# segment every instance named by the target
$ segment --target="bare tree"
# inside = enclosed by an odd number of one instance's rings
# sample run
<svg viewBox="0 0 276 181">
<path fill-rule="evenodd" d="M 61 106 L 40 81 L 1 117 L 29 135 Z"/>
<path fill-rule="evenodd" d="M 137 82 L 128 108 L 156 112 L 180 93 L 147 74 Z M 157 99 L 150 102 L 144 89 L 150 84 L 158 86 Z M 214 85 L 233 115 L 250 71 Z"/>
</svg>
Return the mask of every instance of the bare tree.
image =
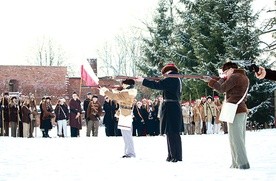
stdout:
<svg viewBox="0 0 276 181">
<path fill-rule="evenodd" d="M 32 48 L 32 52 L 30 56 L 28 56 L 27 61 L 31 64 L 43 66 L 61 66 L 65 64 L 65 54 L 60 45 L 55 42 L 53 38 L 44 36 L 38 39 L 37 40 L 36 45 Z"/>
<path fill-rule="evenodd" d="M 137 69 L 136 64 L 141 54 L 140 50 L 141 46 L 141 37 L 139 32 L 137 31 L 133 31 L 129 33 L 123 32 L 119 35 L 118 35 L 114 38 L 114 42 L 106 43 L 105 44 L 101 50 L 98 50 L 98 54 L 99 58 L 102 62 L 103 65 L 100 68 L 102 72 L 106 75 L 126 75 L 133 76 L 137 75 Z"/>
</svg>

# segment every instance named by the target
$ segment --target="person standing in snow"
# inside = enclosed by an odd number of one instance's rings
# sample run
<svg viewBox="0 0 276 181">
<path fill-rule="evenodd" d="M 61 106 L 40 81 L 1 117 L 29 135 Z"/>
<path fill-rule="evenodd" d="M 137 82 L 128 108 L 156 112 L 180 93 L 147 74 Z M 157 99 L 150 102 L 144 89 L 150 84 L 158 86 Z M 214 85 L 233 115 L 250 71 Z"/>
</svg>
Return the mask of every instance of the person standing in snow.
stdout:
<svg viewBox="0 0 276 181">
<path fill-rule="evenodd" d="M 163 91 L 163 98 L 164 98 L 161 109 L 160 122 L 161 120 L 161 134 L 166 134 L 167 140 L 168 155 L 166 161 L 171 162 L 175 162 L 182 161 L 182 147 L 180 134 L 182 125 L 182 113 L 181 109 L 180 100 L 182 88 L 182 84 L 180 78 L 172 78 L 168 77 L 158 81 L 151 80 L 145 79 L 141 77 L 138 77 L 137 81 L 142 82 L 142 85 L 149 88 Z M 175 65 L 171 63 L 163 67 L 161 71 L 162 74 L 178 74 L 178 69 Z"/>
<path fill-rule="evenodd" d="M 90 101 L 90 102 L 87 109 L 87 120 L 88 118 L 87 124 L 87 129 L 86 136 L 89 138 L 92 130 L 92 136 L 97 137 L 98 135 L 99 124 L 100 117 L 102 114 L 102 107 L 98 100 L 98 96 L 97 95 L 93 95 L 92 97 L 92 101 Z"/>
<path fill-rule="evenodd" d="M 78 137 L 79 135 L 79 128 L 80 130 L 82 126 L 81 123 L 81 111 L 82 113 L 81 105 L 81 101 L 80 101 L 76 92 L 73 92 L 72 97 L 72 98 L 69 102 L 69 106 L 70 110 L 69 115 L 69 120 L 71 135 L 71 137 Z"/>
<path fill-rule="evenodd" d="M 223 65 L 222 69 L 224 74 L 225 74 L 225 78 L 222 78 L 218 80 L 213 79 L 208 76 L 204 76 L 204 82 L 208 82 L 208 86 L 214 89 L 220 93 L 226 93 L 226 98 L 227 102 L 233 103 L 235 104 L 243 97 L 249 86 L 249 80 L 244 70 L 238 68 L 237 64 L 230 62 L 228 62 Z M 231 148 L 232 164 L 230 168 L 245 169 L 249 169 L 250 167 L 247 156 L 245 145 L 246 122 L 247 118 L 247 107 L 245 103 L 246 97 L 238 106 L 236 114 L 233 123 L 228 123 L 228 128 L 230 147 Z"/>
<path fill-rule="evenodd" d="M 125 145 L 125 154 L 121 157 L 124 158 L 129 158 L 134 157 L 137 155 L 135 153 L 133 140 L 132 133 L 132 125 L 133 117 L 132 113 L 133 109 L 133 105 L 135 98 L 137 94 L 137 90 L 134 87 L 135 81 L 132 79 L 127 79 L 123 81 L 122 82 L 122 90 L 118 91 L 115 90 L 111 91 L 104 87 L 100 88 L 100 94 L 104 96 L 108 96 L 111 99 L 118 101 L 120 107 L 118 111 L 120 112 L 119 117 L 118 128 L 122 130 L 121 131 L 124 141 Z"/>
</svg>

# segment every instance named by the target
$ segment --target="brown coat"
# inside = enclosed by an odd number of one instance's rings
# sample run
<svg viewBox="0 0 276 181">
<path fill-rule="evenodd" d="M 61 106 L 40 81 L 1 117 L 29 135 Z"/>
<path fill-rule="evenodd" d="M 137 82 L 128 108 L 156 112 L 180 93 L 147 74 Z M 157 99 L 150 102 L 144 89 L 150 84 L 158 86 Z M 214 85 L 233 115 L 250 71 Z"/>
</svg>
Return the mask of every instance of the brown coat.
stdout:
<svg viewBox="0 0 276 181">
<path fill-rule="evenodd" d="M 90 101 L 90 102 L 87 109 L 87 117 L 88 119 L 93 121 L 97 121 L 102 114 L 102 108 L 99 102 L 98 101 L 96 102 Z"/>
<path fill-rule="evenodd" d="M 197 106 L 196 104 L 193 109 L 194 121 L 197 122 L 204 121 L 204 109 L 202 105 Z"/>
<path fill-rule="evenodd" d="M 81 127 L 81 117 L 76 118 L 76 116 L 79 112 L 81 115 L 82 109 L 81 111 L 81 107 L 80 103 L 81 104 L 80 100 L 76 99 L 78 100 L 71 99 L 69 102 L 70 112 L 69 116 L 69 120 L 70 126 L 76 128 L 81 129 L 82 125 Z"/>
<path fill-rule="evenodd" d="M 21 108 L 22 116 L 22 122 L 27 123 L 29 124 L 31 120 L 30 116 L 31 112 L 27 106 L 25 105 Z"/>
<path fill-rule="evenodd" d="M 213 88 L 217 91 L 221 93 L 226 93 L 226 98 L 227 102 L 234 103 L 236 104 L 243 96 L 246 90 L 249 85 L 249 80 L 244 70 L 240 69 L 235 69 L 232 75 L 227 79 L 221 79 L 218 81 L 213 79 L 208 83 L 209 87 Z M 240 113 L 247 112 L 247 107 L 245 103 L 246 101 L 246 97 L 238 106 L 237 112 L 235 113 Z"/>
</svg>

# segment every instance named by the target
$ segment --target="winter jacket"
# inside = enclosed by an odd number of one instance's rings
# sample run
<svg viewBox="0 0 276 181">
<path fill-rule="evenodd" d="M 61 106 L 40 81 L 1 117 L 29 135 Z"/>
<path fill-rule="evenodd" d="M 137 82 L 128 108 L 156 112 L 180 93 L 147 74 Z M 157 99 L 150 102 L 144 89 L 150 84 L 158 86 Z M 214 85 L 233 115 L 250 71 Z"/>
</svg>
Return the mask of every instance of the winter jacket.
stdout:
<svg viewBox="0 0 276 181">
<path fill-rule="evenodd" d="M 232 75 L 227 79 L 221 79 L 218 81 L 217 81 L 213 79 L 208 82 L 209 87 L 213 88 L 217 91 L 221 93 L 226 93 L 226 98 L 227 102 L 233 103 L 236 104 L 243 96 L 246 90 L 249 85 L 249 80 L 244 70 L 240 69 L 235 69 Z M 237 112 L 235 113 L 240 113 L 247 112 L 247 107 L 245 103 L 246 101 L 246 96 L 243 101 L 238 105 Z"/>
</svg>

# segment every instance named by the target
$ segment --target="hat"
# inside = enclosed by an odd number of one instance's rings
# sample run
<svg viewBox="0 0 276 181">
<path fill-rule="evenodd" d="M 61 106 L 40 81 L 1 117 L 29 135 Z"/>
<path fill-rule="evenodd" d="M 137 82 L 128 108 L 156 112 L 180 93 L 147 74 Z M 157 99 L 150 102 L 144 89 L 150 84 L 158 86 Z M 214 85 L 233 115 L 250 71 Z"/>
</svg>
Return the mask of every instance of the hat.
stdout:
<svg viewBox="0 0 276 181">
<path fill-rule="evenodd" d="M 214 99 L 218 99 L 220 97 L 218 96 L 214 96 Z"/>
<path fill-rule="evenodd" d="M 231 62 L 227 62 L 223 65 L 222 70 L 223 72 L 231 68 L 237 69 L 238 67 L 239 66 L 235 63 Z"/>
<path fill-rule="evenodd" d="M 175 64 L 171 63 L 170 63 L 166 65 L 162 68 L 161 73 L 164 74 L 169 71 L 171 70 L 172 71 L 178 72 L 179 71 Z"/>
<path fill-rule="evenodd" d="M 9 95 L 9 93 L 8 92 L 4 92 L 4 95 Z"/>
<path fill-rule="evenodd" d="M 132 85 L 136 84 L 134 83 L 136 82 L 132 79 L 126 79 L 122 81 L 123 84 Z"/>
<path fill-rule="evenodd" d="M 207 99 L 208 100 L 209 99 L 213 100 L 213 99 L 211 96 L 207 96 L 206 100 Z"/>
<path fill-rule="evenodd" d="M 60 97 L 59 100 L 60 101 L 66 102 L 66 100 L 62 97 Z"/>
<path fill-rule="evenodd" d="M 90 92 L 88 92 L 87 95 L 92 95 L 92 93 Z"/>
<path fill-rule="evenodd" d="M 11 99 L 11 100 L 16 99 L 18 98 L 15 96 L 14 95 Z"/>
<path fill-rule="evenodd" d="M 45 98 L 47 101 L 47 99 L 51 100 L 51 97 L 50 96 L 46 96 Z"/>
<path fill-rule="evenodd" d="M 98 96 L 97 95 L 93 95 L 92 98 L 98 98 Z"/>
</svg>

